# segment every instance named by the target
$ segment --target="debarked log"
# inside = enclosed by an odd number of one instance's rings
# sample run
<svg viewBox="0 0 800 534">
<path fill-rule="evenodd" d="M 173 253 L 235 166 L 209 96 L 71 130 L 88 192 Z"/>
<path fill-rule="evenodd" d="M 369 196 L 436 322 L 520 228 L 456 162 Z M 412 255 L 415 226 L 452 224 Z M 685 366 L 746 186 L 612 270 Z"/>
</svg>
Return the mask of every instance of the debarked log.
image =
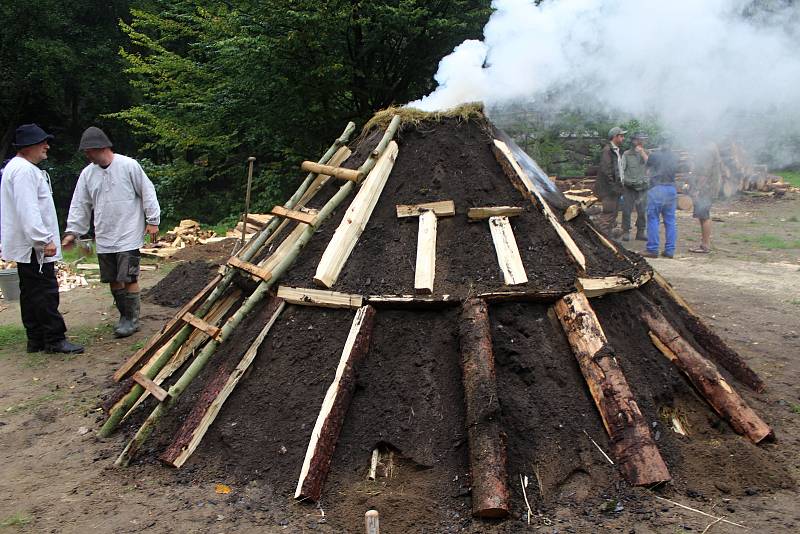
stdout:
<svg viewBox="0 0 800 534">
<path fill-rule="evenodd" d="M 320 500 L 324 483 L 328 473 L 333 455 L 356 384 L 356 369 L 368 353 L 374 324 L 375 309 L 369 304 L 359 309 L 356 313 L 338 365 L 334 379 L 327 391 L 319 414 L 311 435 L 295 494 L 295 499 Z"/>
<path fill-rule="evenodd" d="M 472 503 L 473 515 L 477 517 L 500 518 L 508 515 L 510 495 L 507 480 L 507 458 L 505 438 L 500 427 L 500 407 L 498 397 L 490 324 L 486 302 L 481 299 L 469 299 L 463 305 L 459 328 L 462 371 L 466 409 L 466 419 L 470 456 L 470 468 L 472 480 Z"/>
<path fill-rule="evenodd" d="M 720 374 L 716 367 L 687 342 L 654 306 L 650 305 L 642 310 L 642 317 L 650 329 L 655 346 L 680 369 L 712 407 L 737 433 L 745 435 L 756 444 L 773 435 L 772 430 L 745 402 Z"/>
<path fill-rule="evenodd" d="M 614 353 L 586 296 L 579 292 L 565 296 L 555 304 L 554 310 L 566 334 L 609 436 L 615 458 L 625 478 L 634 486 L 652 485 L 670 480 L 670 474 L 651 435 L 649 426 L 641 412 Z"/>
</svg>

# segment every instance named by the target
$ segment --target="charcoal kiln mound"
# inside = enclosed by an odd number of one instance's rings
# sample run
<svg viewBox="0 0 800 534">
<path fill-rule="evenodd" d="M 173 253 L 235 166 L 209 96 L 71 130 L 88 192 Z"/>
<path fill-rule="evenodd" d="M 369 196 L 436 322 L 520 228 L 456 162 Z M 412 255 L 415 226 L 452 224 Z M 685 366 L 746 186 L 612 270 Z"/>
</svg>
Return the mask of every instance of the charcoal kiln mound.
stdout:
<svg viewBox="0 0 800 534">
<path fill-rule="evenodd" d="M 347 149 L 341 137 L 320 161 L 297 192 L 268 227 L 258 235 L 155 336 L 116 373 L 119 380 L 136 371 L 133 382 L 123 382 L 102 432 L 109 433 L 130 410 L 123 429 L 130 439 L 117 464 L 155 460 L 192 472 L 195 480 L 227 480 L 239 486 L 258 484 L 279 504 L 293 497 L 310 511 L 323 508 L 326 520 L 317 527 L 335 532 L 358 531 L 368 508 L 379 509 L 384 532 L 516 532 L 536 514 L 567 506 L 579 511 L 590 522 L 604 520 L 596 505 L 611 498 L 645 510 L 637 485 L 666 494 L 691 488 L 703 492 L 763 490 L 794 484 L 771 450 L 774 432 L 747 403 L 757 405 L 765 384 L 639 256 L 616 246 L 558 192 L 536 164 L 474 108 L 441 117 L 386 111 Z M 148 397 L 134 410 L 137 389 Z"/>
</svg>

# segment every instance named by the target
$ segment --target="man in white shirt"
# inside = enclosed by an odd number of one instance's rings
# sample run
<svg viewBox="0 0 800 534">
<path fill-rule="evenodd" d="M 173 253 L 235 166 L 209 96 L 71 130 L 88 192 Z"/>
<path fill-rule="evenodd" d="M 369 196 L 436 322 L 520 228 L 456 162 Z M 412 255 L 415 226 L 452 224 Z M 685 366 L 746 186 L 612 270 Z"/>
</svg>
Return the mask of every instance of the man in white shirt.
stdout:
<svg viewBox="0 0 800 534">
<path fill-rule="evenodd" d="M 127 337 L 139 330 L 140 290 L 138 282 L 140 259 L 139 249 L 143 246 L 145 233 L 151 236 L 151 242 L 157 238 L 160 221 L 160 209 L 153 184 L 136 160 L 113 152 L 111 141 L 101 129 L 91 126 L 84 131 L 79 148 L 91 162 L 80 174 L 72 200 L 62 245 L 69 248 L 76 238 L 88 232 L 92 214 L 94 214 L 95 238 L 102 282 L 109 284 L 116 305 L 120 313 L 120 319 L 114 330 L 116 337 Z"/>
<path fill-rule="evenodd" d="M 2 256 L 5 261 L 16 261 L 20 284 L 20 310 L 27 337 L 27 352 L 82 353 L 84 348 L 65 340 L 66 326 L 58 309 L 59 303 L 58 284 L 55 273 L 55 262 L 62 258 L 58 240 L 59 230 L 49 176 L 36 165 L 46 159 L 51 135 L 35 124 L 25 124 L 16 129 L 14 144 L 17 154 L 4 168 L 0 190 L 0 235 L 2 239 Z"/>
</svg>

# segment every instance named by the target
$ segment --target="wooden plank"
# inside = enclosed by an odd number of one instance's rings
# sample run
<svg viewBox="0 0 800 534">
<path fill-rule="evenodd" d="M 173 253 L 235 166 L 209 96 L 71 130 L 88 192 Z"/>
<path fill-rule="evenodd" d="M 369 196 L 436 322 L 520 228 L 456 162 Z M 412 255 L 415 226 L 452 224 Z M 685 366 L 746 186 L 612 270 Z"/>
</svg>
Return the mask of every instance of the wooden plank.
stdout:
<svg viewBox="0 0 800 534">
<path fill-rule="evenodd" d="M 322 489 L 351 398 L 355 388 L 355 370 L 368 353 L 374 323 L 375 309 L 368 305 L 359 309 L 354 318 L 333 381 L 327 391 L 314 427 L 301 470 L 295 494 L 295 499 L 306 499 L 318 501 L 322 493 Z"/>
<path fill-rule="evenodd" d="M 376 307 L 390 308 L 412 309 L 419 308 L 424 309 L 448 307 L 456 305 L 460 303 L 460 299 L 453 298 L 448 294 L 436 296 L 406 295 L 370 295 L 365 297 L 365 302 Z"/>
<path fill-rule="evenodd" d="M 565 296 L 555 304 L 554 310 L 565 332 L 610 439 L 613 453 L 621 471 L 630 484 L 637 486 L 657 484 L 670 480 L 669 472 L 651 435 L 649 425 L 641 412 L 619 364 L 599 322 L 586 296 L 579 292 Z"/>
<path fill-rule="evenodd" d="M 586 267 L 585 257 L 566 229 L 560 223 L 545 200 L 538 191 L 524 170 L 520 167 L 513 154 L 505 143 L 495 138 L 494 143 L 495 149 L 494 153 L 507 175 L 518 190 L 539 205 L 548 222 L 552 225 L 576 263 L 585 271 Z"/>
<path fill-rule="evenodd" d="M 274 309 L 268 321 L 245 353 L 236 367 L 229 373 L 224 370 L 219 374 L 211 379 L 200 395 L 198 401 L 173 441 L 159 458 L 174 467 L 181 467 L 193 453 L 216 418 L 223 405 L 232 392 L 255 358 L 262 343 L 285 307 L 285 303 L 280 299 L 274 299 L 270 304 Z"/>
<path fill-rule="evenodd" d="M 373 210 L 389 177 L 398 153 L 398 146 L 396 142 L 391 141 L 372 170 L 361 185 L 351 204 L 345 213 L 341 222 L 327 246 L 317 267 L 313 282 L 322 287 L 329 288 L 333 286 L 370 218 Z"/>
<path fill-rule="evenodd" d="M 577 290 L 584 292 L 587 297 L 591 298 L 604 295 L 610 293 L 615 293 L 637 288 L 649 281 L 652 277 L 651 273 L 647 272 L 632 281 L 624 277 L 618 276 L 613 276 L 598 278 L 591 278 L 579 277 L 576 283 Z"/>
<path fill-rule="evenodd" d="M 290 287 L 288 286 L 279 286 L 277 296 L 283 299 L 290 304 L 325 307 L 332 308 L 357 309 L 361 307 L 364 299 L 361 295 L 351 294 L 315 289 Z"/>
<path fill-rule="evenodd" d="M 236 257 L 232 257 L 227 261 L 227 265 L 249 273 L 254 276 L 265 282 L 272 278 L 272 274 L 269 270 L 242 260 Z"/>
<path fill-rule="evenodd" d="M 469 221 L 477 221 L 497 216 L 504 216 L 508 217 L 520 215 L 524 213 L 524 208 L 520 207 L 504 206 L 498 206 L 494 207 L 477 207 L 469 208 L 467 214 Z"/>
<path fill-rule="evenodd" d="M 304 171 L 333 176 L 338 179 L 347 180 L 357 182 L 361 180 L 361 175 L 358 170 L 347 169 L 328 165 L 323 165 L 309 161 L 303 161 L 300 168 Z"/>
<path fill-rule="evenodd" d="M 183 321 L 206 333 L 208 335 L 218 341 L 220 341 L 220 335 L 221 329 L 208 323 L 202 319 L 187 311 L 182 317 Z"/>
<path fill-rule="evenodd" d="M 480 293 L 474 296 L 491 303 L 500 302 L 528 302 L 553 303 L 569 293 L 564 291 L 504 291 L 499 292 L 492 292 Z"/>
<path fill-rule="evenodd" d="M 425 211 L 419 217 L 419 227 L 416 257 L 415 276 L 415 292 L 419 294 L 432 294 L 433 290 L 435 274 L 436 250 L 437 217 L 434 211 Z"/>
<path fill-rule="evenodd" d="M 494 216 L 489 218 L 489 224 L 493 241 L 499 264 L 504 277 L 504 283 L 507 285 L 515 285 L 527 283 L 528 279 L 525 270 L 508 217 L 504 216 Z"/>
<path fill-rule="evenodd" d="M 288 209 L 279 205 L 275 205 L 270 212 L 274 215 L 285 218 L 312 225 L 316 219 L 316 215 L 298 210 Z"/>
<path fill-rule="evenodd" d="M 148 377 L 137 371 L 133 376 L 133 380 L 142 386 L 148 392 L 161 402 L 162 402 L 167 398 L 168 394 L 167 392 Z"/>
<path fill-rule="evenodd" d="M 453 200 L 448 200 L 410 205 L 396 205 L 397 218 L 416 217 L 420 215 L 420 213 L 426 210 L 431 210 L 439 217 L 451 216 L 455 215 L 455 205 Z"/>
<path fill-rule="evenodd" d="M 217 274 L 200 292 L 181 308 L 177 314 L 167 323 L 162 327 L 161 331 L 151 337 L 147 344 L 126 360 L 113 376 L 114 381 L 119 381 L 127 375 L 140 361 L 153 355 L 161 346 L 163 342 L 171 338 L 184 324 L 182 319 L 183 313 L 195 311 L 215 288 L 222 278 L 222 274 Z"/>
</svg>

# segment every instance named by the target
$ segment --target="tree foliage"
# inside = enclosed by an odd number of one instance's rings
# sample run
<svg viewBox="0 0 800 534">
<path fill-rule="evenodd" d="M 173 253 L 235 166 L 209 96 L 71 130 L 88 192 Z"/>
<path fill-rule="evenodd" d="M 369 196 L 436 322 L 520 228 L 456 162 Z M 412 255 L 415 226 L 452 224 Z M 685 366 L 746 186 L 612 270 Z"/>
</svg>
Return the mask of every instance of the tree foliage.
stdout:
<svg viewBox="0 0 800 534">
<path fill-rule="evenodd" d="M 121 26 L 132 43 L 122 53 L 135 90 L 139 93 L 140 103 L 113 115 L 126 121 L 139 134 L 167 214 L 202 213 L 211 221 L 240 210 L 246 157 L 256 155 L 259 169 L 254 188 L 255 209 L 266 209 L 283 198 L 289 184 L 299 176 L 295 163 L 319 153 L 339 132 L 348 120 L 363 121 L 381 107 L 408 102 L 430 91 L 438 61 L 464 39 L 478 37 L 490 13 L 489 0 L 458 0 L 425 2 L 414 0 L 375 1 L 241 0 L 194 2 L 154 0 L 132 12 L 132 22 Z"/>
</svg>

